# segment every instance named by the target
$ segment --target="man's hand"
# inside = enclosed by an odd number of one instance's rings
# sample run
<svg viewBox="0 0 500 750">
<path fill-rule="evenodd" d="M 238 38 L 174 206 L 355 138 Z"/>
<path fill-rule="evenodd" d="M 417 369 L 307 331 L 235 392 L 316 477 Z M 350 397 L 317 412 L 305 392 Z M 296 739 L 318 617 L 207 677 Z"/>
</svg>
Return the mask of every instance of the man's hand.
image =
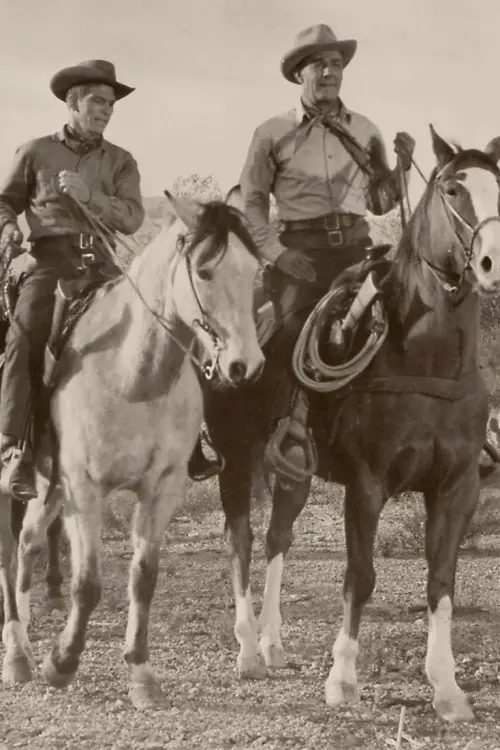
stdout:
<svg viewBox="0 0 500 750">
<path fill-rule="evenodd" d="M 61 191 L 75 200 L 84 204 L 89 203 L 91 198 L 91 190 L 77 173 L 65 170 L 58 173 L 58 186 Z"/>
<path fill-rule="evenodd" d="M 394 141 L 394 150 L 399 158 L 402 168 L 406 171 L 410 169 L 412 164 L 412 158 L 415 146 L 415 141 L 411 135 L 405 132 L 397 132 Z"/>
<path fill-rule="evenodd" d="M 291 276 L 297 279 L 313 283 L 316 279 L 316 273 L 310 261 L 304 253 L 297 249 L 287 249 L 279 255 L 275 262 L 276 267 L 283 273 Z"/>
<path fill-rule="evenodd" d="M 16 257 L 24 252 L 22 245 L 23 239 L 23 235 L 16 223 L 9 223 L 5 225 L 0 238 L 0 251 L 3 256 L 6 252 L 10 252 L 11 257 Z"/>
</svg>

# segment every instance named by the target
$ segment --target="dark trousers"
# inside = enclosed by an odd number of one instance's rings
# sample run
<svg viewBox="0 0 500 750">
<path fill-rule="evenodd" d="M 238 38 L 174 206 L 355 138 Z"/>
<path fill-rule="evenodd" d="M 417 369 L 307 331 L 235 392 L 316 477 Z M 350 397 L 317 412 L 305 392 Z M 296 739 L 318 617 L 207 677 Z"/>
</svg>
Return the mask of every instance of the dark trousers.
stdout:
<svg viewBox="0 0 500 750">
<path fill-rule="evenodd" d="M 368 236 L 354 245 L 335 247 L 322 245 L 320 236 L 305 232 L 293 232 L 281 234 L 280 239 L 285 247 L 302 250 L 310 261 L 316 273 L 316 280 L 312 283 L 298 280 L 275 267 L 267 268 L 265 279 L 266 292 L 272 301 L 279 324 L 279 330 L 271 344 L 273 353 L 290 359 L 294 344 L 307 317 L 318 302 L 328 291 L 331 285 L 340 273 L 350 266 L 360 262 L 366 257 L 366 249 L 370 244 Z"/>
<path fill-rule="evenodd" d="M 27 421 L 37 403 L 37 394 L 42 382 L 45 348 L 50 332 L 55 300 L 55 291 L 59 279 L 72 279 L 81 278 L 79 253 L 70 245 L 59 239 L 55 248 L 43 247 L 38 255 L 34 249 L 35 256 L 27 256 L 30 262 L 26 273 L 22 275 L 12 321 L 6 337 L 4 370 L 3 368 L 0 397 L 0 432 L 18 441 L 25 435 Z"/>
</svg>

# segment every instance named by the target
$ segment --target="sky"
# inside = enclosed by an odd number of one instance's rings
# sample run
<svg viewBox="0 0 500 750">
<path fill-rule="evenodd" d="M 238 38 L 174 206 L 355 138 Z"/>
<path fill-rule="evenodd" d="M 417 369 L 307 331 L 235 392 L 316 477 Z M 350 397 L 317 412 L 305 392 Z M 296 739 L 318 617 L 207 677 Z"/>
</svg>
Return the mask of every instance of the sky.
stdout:
<svg viewBox="0 0 500 750">
<path fill-rule="evenodd" d="M 119 80 L 137 88 L 133 94 L 117 104 L 105 137 L 132 152 L 140 167 L 143 195 L 159 195 L 179 177 L 195 173 L 214 176 L 224 191 L 237 182 L 253 132 L 261 122 L 296 105 L 301 90 L 281 77 L 280 60 L 300 30 L 315 23 L 328 23 L 339 38 L 355 38 L 359 49 L 345 72 L 341 94 L 346 106 L 371 118 L 383 132 L 393 166 L 392 143 L 396 130 L 408 130 L 417 140 L 415 158 L 426 174 L 433 165 L 428 123 L 432 123 L 439 133 L 469 147 L 481 147 L 500 132 L 499 76 L 500 72 L 500 0 L 346 0 L 342 3 L 329 0 L 132 0 L 18 0 L 14 3 L 4 0 L 0 54 L 0 144 L 0 181 L 8 171 L 16 147 L 27 140 L 58 130 L 66 120 L 66 107 L 49 92 L 49 80 L 57 70 L 85 59 L 109 59 L 115 64 Z M 411 194 L 414 199 L 422 192 L 422 180 L 413 174 Z"/>
</svg>

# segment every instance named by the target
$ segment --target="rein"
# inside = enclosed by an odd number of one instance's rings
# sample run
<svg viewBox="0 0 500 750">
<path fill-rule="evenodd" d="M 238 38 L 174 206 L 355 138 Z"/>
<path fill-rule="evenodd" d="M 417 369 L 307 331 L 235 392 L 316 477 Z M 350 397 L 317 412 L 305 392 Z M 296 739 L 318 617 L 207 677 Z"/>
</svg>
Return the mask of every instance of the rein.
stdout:
<svg viewBox="0 0 500 750">
<path fill-rule="evenodd" d="M 200 318 L 194 318 L 190 328 L 199 327 L 210 336 L 214 350 L 214 357 L 206 362 L 196 356 L 192 350 L 184 345 L 176 336 L 172 330 L 167 319 L 151 307 L 126 269 L 122 267 L 118 257 L 109 239 L 112 234 L 108 227 L 91 213 L 87 207 L 77 199 L 73 199 L 106 248 L 112 259 L 119 268 L 144 306 L 155 319 L 172 340 L 190 360 L 195 367 L 202 373 L 206 380 L 211 381 L 218 366 L 218 358 L 222 347 L 220 339 L 216 332 L 209 322 L 208 317 L 202 305 L 194 280 L 189 252 L 191 245 L 186 246 L 186 242 L 191 233 L 178 235 L 176 245 L 179 261 L 184 258 L 192 293 L 200 313 Z M 135 254 L 121 236 L 120 241 L 127 250 Z M 174 276 L 177 266 L 173 268 L 172 278 Z"/>
</svg>

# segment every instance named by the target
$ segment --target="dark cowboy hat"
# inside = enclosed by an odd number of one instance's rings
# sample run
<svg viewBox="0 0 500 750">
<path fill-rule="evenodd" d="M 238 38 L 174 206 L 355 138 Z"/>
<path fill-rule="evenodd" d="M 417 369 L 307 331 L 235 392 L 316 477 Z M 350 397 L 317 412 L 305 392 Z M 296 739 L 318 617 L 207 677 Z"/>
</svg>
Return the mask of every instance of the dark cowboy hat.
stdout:
<svg viewBox="0 0 500 750">
<path fill-rule="evenodd" d="M 294 77 L 294 73 L 302 61 L 309 56 L 319 52 L 338 50 L 343 58 L 344 68 L 350 62 L 356 51 L 358 43 L 354 40 L 338 40 L 331 28 L 324 24 L 319 24 L 307 28 L 299 33 L 291 50 L 284 55 L 281 61 L 281 70 L 285 78 L 292 83 L 297 83 Z"/>
<path fill-rule="evenodd" d="M 117 101 L 132 93 L 135 89 L 117 81 L 115 69 L 114 65 L 110 62 L 103 60 L 89 60 L 79 63 L 74 66 L 65 68 L 57 72 L 52 78 L 50 82 L 50 89 L 58 99 L 65 101 L 68 90 L 73 86 L 88 83 L 106 84 L 110 86 L 114 89 Z"/>
</svg>

